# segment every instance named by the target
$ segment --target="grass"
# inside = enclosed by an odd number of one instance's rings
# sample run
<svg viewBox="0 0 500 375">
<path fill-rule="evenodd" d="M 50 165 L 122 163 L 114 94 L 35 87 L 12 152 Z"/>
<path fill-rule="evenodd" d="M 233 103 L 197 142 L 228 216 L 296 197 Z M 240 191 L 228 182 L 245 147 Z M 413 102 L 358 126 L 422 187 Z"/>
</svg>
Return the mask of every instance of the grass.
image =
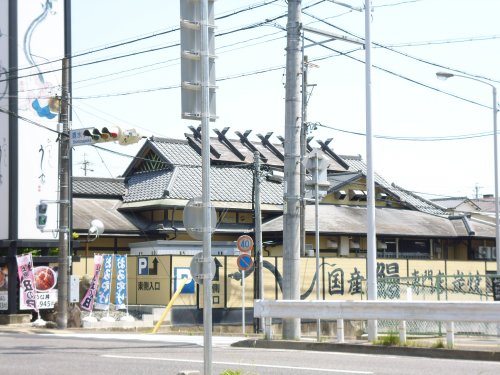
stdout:
<svg viewBox="0 0 500 375">
<path fill-rule="evenodd" d="M 376 345 L 392 346 L 396 346 L 400 345 L 400 340 L 398 335 L 394 333 L 389 333 L 388 335 L 384 336 L 373 342 Z"/>
</svg>

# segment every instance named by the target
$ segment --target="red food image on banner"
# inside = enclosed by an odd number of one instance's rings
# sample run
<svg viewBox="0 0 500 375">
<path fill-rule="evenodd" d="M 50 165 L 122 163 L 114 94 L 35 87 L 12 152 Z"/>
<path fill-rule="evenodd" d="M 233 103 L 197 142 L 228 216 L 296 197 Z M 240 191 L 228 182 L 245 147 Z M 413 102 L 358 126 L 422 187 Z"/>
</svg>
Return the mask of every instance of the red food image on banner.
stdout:
<svg viewBox="0 0 500 375">
<path fill-rule="evenodd" d="M 56 284 L 57 280 L 57 276 L 55 272 L 52 268 L 45 266 L 34 267 L 35 286 L 36 290 L 41 291 L 46 291 L 52 289 Z"/>
</svg>

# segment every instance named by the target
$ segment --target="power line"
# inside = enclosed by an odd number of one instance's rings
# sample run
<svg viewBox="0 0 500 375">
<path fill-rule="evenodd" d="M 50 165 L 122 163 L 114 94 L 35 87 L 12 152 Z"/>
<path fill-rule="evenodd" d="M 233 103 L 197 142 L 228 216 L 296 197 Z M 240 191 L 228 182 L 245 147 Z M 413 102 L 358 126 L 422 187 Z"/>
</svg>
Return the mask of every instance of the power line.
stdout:
<svg viewBox="0 0 500 375">
<path fill-rule="evenodd" d="M 467 134 L 452 136 L 421 137 L 414 137 L 408 136 L 402 137 L 394 136 L 378 135 L 374 135 L 374 138 L 389 140 L 404 141 L 430 142 L 445 141 L 451 141 L 471 139 L 484 137 L 492 135 L 492 132 L 482 132 L 484 133 Z M 353 135 L 362 136 L 366 136 L 367 133 L 350 131 L 322 124 L 318 122 L 314 123 L 309 124 L 317 127 L 321 127 L 340 132 Z"/>
</svg>

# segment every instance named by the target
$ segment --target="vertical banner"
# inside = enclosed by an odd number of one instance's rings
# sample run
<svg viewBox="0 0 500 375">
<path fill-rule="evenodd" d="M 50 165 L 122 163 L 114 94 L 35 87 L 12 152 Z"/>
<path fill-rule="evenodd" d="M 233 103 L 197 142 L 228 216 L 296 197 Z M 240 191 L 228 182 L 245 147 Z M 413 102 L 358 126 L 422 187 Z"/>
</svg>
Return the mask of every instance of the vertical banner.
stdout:
<svg viewBox="0 0 500 375">
<path fill-rule="evenodd" d="M 18 267 L 18 271 L 20 287 L 20 305 L 33 310 L 38 311 L 36 296 L 35 281 L 33 272 L 33 268 L 32 255 L 30 254 L 16 256 L 17 263 Z"/>
<path fill-rule="evenodd" d="M 12 100 L 17 100 L 18 115 L 16 129 L 18 134 L 17 145 L 10 145 L 10 149 L 17 150 L 17 155 L 13 155 L 10 168 L 14 165 L 14 157 L 17 161 L 17 181 L 10 181 L 18 191 L 17 212 L 18 239 L 53 239 L 59 232 L 40 232 L 35 225 L 35 206 L 42 200 L 58 200 L 58 182 L 58 115 L 57 102 L 54 98 L 61 95 L 61 60 L 64 55 L 64 1 L 42 0 L 40 1 L 17 1 L 17 19 L 8 19 L 17 26 L 18 40 L 10 40 L 12 52 L 17 51 L 17 67 L 10 67 L 15 70 L 18 92 Z M 49 205 L 47 228 L 57 228 L 57 205 Z M 3 67 L 7 66 L 3 56 L 1 55 Z M 2 34 L 8 34 L 8 29 L 2 29 Z M 2 1 L 3 5 L 9 1 Z M 0 140 L 2 144 L 4 136 Z M 3 203 L 1 209 L 5 209 Z"/>
<path fill-rule="evenodd" d="M 127 297 L 127 255 L 116 255 L 116 279 L 115 302 L 115 310 L 126 309 Z"/>
<path fill-rule="evenodd" d="M 0 148 L 0 202 L 3 202 L 0 206 L 0 240 L 9 238 L 9 206 L 10 204 L 9 195 L 9 112 L 2 112 L 9 109 L 9 82 L 8 78 L 9 62 L 9 1 L 0 1 L 0 110 Z M 3 308 L 6 304 L 7 298 L 5 293 L 0 293 L 0 310 L 5 310 L 8 308 Z"/>
<path fill-rule="evenodd" d="M 94 255 L 94 275 L 91 284 L 84 297 L 80 303 L 80 307 L 84 310 L 92 312 L 95 297 L 98 286 L 99 277 L 103 262 L 103 255 Z"/>
<path fill-rule="evenodd" d="M 103 262 L 104 263 L 103 270 L 103 274 L 97 295 L 96 299 L 95 308 L 101 310 L 109 310 L 110 298 L 111 287 L 113 264 L 113 255 L 103 255 Z"/>
</svg>

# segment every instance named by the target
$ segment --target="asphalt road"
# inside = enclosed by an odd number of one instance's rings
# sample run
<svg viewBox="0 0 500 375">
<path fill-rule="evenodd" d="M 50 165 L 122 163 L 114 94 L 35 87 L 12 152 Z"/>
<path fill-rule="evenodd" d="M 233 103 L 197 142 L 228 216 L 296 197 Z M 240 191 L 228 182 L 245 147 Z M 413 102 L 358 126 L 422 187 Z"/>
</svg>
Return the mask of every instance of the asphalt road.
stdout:
<svg viewBox="0 0 500 375">
<path fill-rule="evenodd" d="M 120 375 L 156 375 L 177 374 L 183 370 L 197 370 L 203 373 L 203 336 L 191 336 L 136 334 L 56 333 L 40 334 L 19 332 L 21 333 L 0 333 L 0 368 L 2 375 L 56 375 L 60 374 L 83 375 L 93 374 Z M 500 375 L 500 362 L 490 362 L 381 355 L 250 348 L 233 348 L 230 344 L 243 338 L 219 337 L 213 336 L 213 375 L 217 375 L 226 370 L 240 370 L 242 375 L 277 375 L 336 374 L 419 375 L 428 374 L 451 375 Z"/>
</svg>

